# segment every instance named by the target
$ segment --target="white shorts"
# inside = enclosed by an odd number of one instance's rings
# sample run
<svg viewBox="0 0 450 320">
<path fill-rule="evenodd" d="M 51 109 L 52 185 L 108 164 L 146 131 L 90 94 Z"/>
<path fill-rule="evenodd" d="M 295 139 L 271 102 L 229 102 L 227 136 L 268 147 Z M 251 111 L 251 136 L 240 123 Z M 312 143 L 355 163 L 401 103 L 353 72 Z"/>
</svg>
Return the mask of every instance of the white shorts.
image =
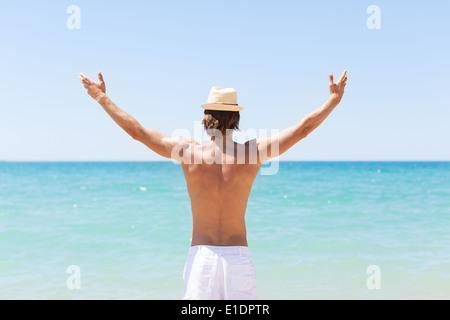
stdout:
<svg viewBox="0 0 450 320">
<path fill-rule="evenodd" d="M 190 248 L 183 274 L 184 284 L 184 294 L 183 299 L 190 300 L 221 300 L 225 299 L 234 300 L 240 300 L 257 299 L 256 292 L 256 277 L 255 270 L 249 248 L 244 246 L 218 246 L 198 245 Z"/>
</svg>

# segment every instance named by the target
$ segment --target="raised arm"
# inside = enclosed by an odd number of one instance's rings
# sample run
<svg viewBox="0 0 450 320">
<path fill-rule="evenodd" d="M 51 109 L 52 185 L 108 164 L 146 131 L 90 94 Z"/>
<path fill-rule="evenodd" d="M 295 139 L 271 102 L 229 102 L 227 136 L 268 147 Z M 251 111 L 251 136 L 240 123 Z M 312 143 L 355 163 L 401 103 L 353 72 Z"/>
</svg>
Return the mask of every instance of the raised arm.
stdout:
<svg viewBox="0 0 450 320">
<path fill-rule="evenodd" d="M 321 107 L 310 113 L 295 125 L 282 130 L 279 133 L 268 138 L 257 139 L 258 157 L 259 162 L 263 163 L 269 159 L 281 155 L 299 141 L 306 137 L 324 121 L 331 112 L 340 102 L 343 96 L 347 78 L 347 71 L 344 71 L 337 83 L 333 83 L 333 75 L 329 74 L 330 87 L 330 97 Z"/>
<path fill-rule="evenodd" d="M 96 82 L 88 78 L 82 74 L 80 74 L 80 78 L 89 95 L 98 102 L 114 121 L 134 139 L 140 141 L 152 150 L 163 157 L 175 159 L 179 161 L 182 154 L 171 152 L 174 150 L 178 150 L 182 153 L 188 146 L 190 144 L 195 143 L 195 141 L 182 138 L 173 138 L 165 134 L 152 129 L 145 128 L 134 118 L 129 114 L 119 108 L 106 94 L 106 87 L 101 73 L 98 73 L 99 82 Z"/>
</svg>

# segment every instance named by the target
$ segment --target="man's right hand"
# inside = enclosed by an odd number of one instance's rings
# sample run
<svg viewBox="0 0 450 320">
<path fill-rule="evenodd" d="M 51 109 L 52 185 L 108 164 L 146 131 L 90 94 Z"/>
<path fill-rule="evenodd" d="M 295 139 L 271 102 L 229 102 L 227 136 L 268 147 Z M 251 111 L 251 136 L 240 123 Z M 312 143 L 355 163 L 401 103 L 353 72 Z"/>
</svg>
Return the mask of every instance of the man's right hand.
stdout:
<svg viewBox="0 0 450 320">
<path fill-rule="evenodd" d="M 90 96 L 96 100 L 103 95 L 106 91 L 106 87 L 101 72 L 98 73 L 99 82 L 96 82 L 88 78 L 82 74 L 80 72 L 80 79 L 85 88 L 88 90 L 87 92 Z"/>
<path fill-rule="evenodd" d="M 330 93 L 331 97 L 330 98 L 335 105 L 339 104 L 343 96 L 346 83 L 347 79 L 347 71 L 345 70 L 335 85 L 334 81 L 333 83 L 333 75 L 331 74 L 329 75 L 330 83 Z"/>
</svg>

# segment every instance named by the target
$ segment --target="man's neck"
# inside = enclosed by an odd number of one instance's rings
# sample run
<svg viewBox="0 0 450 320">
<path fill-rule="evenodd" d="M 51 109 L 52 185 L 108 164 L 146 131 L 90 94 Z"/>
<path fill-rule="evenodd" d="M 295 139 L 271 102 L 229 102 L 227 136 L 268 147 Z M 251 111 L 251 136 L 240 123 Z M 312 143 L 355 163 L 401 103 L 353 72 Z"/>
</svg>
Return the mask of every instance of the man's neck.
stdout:
<svg viewBox="0 0 450 320">
<path fill-rule="evenodd" d="M 214 144 L 219 147 L 222 152 L 226 153 L 233 152 L 234 148 L 234 143 L 233 136 L 234 135 L 230 134 L 229 135 L 217 136 L 212 136 L 210 142 Z"/>
</svg>

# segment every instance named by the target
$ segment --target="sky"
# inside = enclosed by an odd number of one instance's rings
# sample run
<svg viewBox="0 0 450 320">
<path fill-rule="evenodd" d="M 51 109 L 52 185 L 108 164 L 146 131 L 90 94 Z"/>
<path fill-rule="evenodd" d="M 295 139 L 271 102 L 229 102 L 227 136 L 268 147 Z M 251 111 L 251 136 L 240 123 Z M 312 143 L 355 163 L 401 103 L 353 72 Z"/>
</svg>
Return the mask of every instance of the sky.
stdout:
<svg viewBox="0 0 450 320">
<path fill-rule="evenodd" d="M 329 72 L 338 78 L 344 70 L 348 70 L 348 82 L 342 102 L 316 130 L 281 156 L 280 160 L 323 161 L 450 161 L 450 40 L 450 2 L 445 0 L 413 1 L 350 0 L 342 1 L 245 0 L 233 1 L 112 1 L 82 0 L 26 1 L 0 1 L 1 76 L 0 81 L 0 161 L 142 161 L 165 160 L 126 134 L 86 92 L 77 77 L 80 72 L 94 79 L 101 70 L 105 79 L 108 96 L 121 108 L 132 115 L 144 126 L 172 135 L 182 130 L 194 136 L 196 126 L 203 116 L 201 104 L 206 102 L 211 86 L 236 88 L 239 104 L 245 108 L 241 113 L 240 132 L 236 133 L 236 140 L 251 139 L 251 132 L 279 130 L 293 125 L 328 100 Z M 73 5 L 80 9 L 78 18 L 68 8 Z M 378 12 L 367 10 L 372 4 L 378 7 Z"/>
</svg>

